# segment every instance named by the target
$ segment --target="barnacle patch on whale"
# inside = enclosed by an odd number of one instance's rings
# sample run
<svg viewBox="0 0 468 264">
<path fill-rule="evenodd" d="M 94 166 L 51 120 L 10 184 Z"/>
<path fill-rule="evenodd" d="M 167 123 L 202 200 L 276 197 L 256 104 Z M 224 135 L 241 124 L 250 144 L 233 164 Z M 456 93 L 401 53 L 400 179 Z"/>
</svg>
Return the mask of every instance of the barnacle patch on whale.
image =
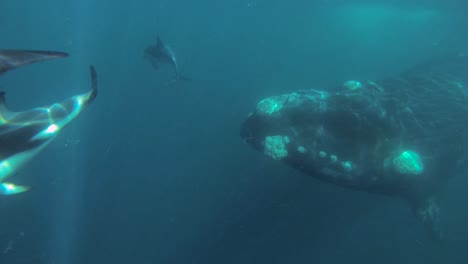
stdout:
<svg viewBox="0 0 468 264">
<path fill-rule="evenodd" d="M 404 174 L 412 174 L 416 175 L 421 174 L 424 170 L 424 165 L 421 158 L 419 154 L 413 151 L 409 150 L 405 150 L 395 157 L 393 158 L 392 162 L 394 167 L 399 173 Z"/>
<path fill-rule="evenodd" d="M 264 153 L 274 159 L 279 160 L 284 158 L 288 156 L 288 152 L 286 148 L 286 146 L 290 141 L 288 136 L 274 135 L 276 136 L 267 136 L 264 141 Z"/>
</svg>

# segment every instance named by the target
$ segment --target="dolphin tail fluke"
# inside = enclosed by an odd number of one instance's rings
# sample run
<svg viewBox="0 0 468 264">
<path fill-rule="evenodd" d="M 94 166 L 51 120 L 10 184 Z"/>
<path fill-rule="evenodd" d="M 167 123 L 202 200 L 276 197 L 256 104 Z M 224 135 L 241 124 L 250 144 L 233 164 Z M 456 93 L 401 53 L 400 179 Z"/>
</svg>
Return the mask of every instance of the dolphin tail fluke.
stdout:
<svg viewBox="0 0 468 264">
<path fill-rule="evenodd" d="M 5 182 L 0 184 L 0 195 L 10 195 L 22 193 L 27 191 L 31 188 L 27 186 L 22 186 L 16 185 L 12 183 Z"/>
<path fill-rule="evenodd" d="M 91 86 L 91 90 L 88 92 L 79 96 L 81 96 L 81 99 L 84 105 L 88 105 L 92 102 L 94 101 L 98 94 L 98 87 L 97 74 L 95 69 L 93 65 L 90 65 Z"/>
<path fill-rule="evenodd" d="M 97 96 L 98 94 L 98 85 L 97 74 L 95 69 L 93 65 L 90 65 L 91 86 L 91 90 L 89 91 L 84 94 L 79 95 L 80 99 L 79 99 L 82 103 L 85 107 L 86 106 L 93 102 Z"/>
<path fill-rule="evenodd" d="M 68 54 L 63 52 L 47 51 L 23 50 L 0 50 L 0 75 L 10 70 L 16 69 L 16 68 L 33 63 L 51 59 L 60 58 L 68 56 Z"/>
<path fill-rule="evenodd" d="M 96 97 L 98 93 L 98 87 L 97 74 L 94 66 L 92 65 L 90 65 L 90 71 L 92 87 L 92 92 L 90 101 L 93 101 Z"/>
</svg>

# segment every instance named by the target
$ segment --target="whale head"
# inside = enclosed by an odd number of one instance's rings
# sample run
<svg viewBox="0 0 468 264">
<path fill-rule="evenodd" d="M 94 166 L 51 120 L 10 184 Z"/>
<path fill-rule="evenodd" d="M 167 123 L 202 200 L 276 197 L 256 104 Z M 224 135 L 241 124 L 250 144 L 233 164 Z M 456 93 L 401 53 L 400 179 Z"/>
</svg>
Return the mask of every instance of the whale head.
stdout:
<svg viewBox="0 0 468 264">
<path fill-rule="evenodd" d="M 241 130 L 241 138 L 256 149 L 276 160 L 282 160 L 318 178 L 343 185 L 361 186 L 365 188 L 371 185 L 379 184 L 379 180 L 388 180 L 383 178 L 394 172 L 404 172 L 402 174 L 417 174 L 423 172 L 423 165 L 416 150 L 400 148 L 396 143 L 398 136 L 398 132 L 392 124 L 392 118 L 381 103 L 380 92 L 376 87 L 363 88 L 362 83 L 355 81 L 350 81 L 345 84 L 342 90 L 335 92 L 316 90 L 306 90 L 265 98 L 258 103 L 255 112 L 249 115 L 243 124 Z M 404 157 L 404 153 L 419 160 L 413 167 L 408 163 L 404 169 L 403 161 L 397 160 Z M 399 175 L 393 175 L 395 182 Z"/>
<path fill-rule="evenodd" d="M 241 126 L 240 135 L 243 141 L 258 151 L 271 158 L 285 163 L 291 167 L 317 179 L 344 187 L 392 196 L 399 196 L 407 200 L 415 211 L 431 230 L 435 229 L 434 225 L 435 217 L 435 206 L 429 198 L 437 188 L 437 171 L 428 157 L 428 149 L 419 138 L 420 134 L 411 134 L 411 126 L 416 126 L 413 112 L 409 109 L 401 108 L 383 88 L 373 82 L 348 81 L 335 90 L 303 90 L 266 98 L 259 101 L 254 112 L 248 116 Z"/>
</svg>

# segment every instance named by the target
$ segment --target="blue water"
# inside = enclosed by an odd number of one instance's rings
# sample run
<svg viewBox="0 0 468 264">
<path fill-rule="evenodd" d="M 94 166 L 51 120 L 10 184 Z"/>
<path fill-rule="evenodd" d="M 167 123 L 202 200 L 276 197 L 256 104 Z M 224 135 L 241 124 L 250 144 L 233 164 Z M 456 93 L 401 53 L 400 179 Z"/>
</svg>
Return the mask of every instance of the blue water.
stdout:
<svg viewBox="0 0 468 264">
<path fill-rule="evenodd" d="M 466 208 L 468 180 L 461 175 L 450 182 L 441 195 L 443 223 L 448 239 L 442 245 L 430 240 L 406 204 L 401 200 L 352 191 L 319 182 L 260 155 L 244 144 L 239 137 L 239 125 L 262 97 L 288 91 L 332 86 L 350 79 L 377 79 L 395 75 L 436 54 L 466 53 L 468 40 L 466 11 L 468 7 L 461 1 L 291 1 L 280 0 L 198 1 L 181 0 L 133 1 L 31 1 L 4 1 L 0 4 L 0 48 L 60 50 L 71 53 L 69 58 L 29 66 L 4 75 L 0 81 L 1 88 L 6 91 L 10 108 L 22 110 L 51 103 L 85 91 L 90 87 L 88 65 L 94 64 L 98 72 L 100 90 L 97 100 L 44 151 L 15 177 L 15 182 L 34 186 L 30 192 L 16 196 L 0 197 L 0 263 L 68 264 L 73 263 L 360 263 L 467 263 L 468 215 Z M 181 71 L 193 80 L 186 82 L 174 82 L 172 70 L 165 68 L 155 71 L 143 57 L 143 48 L 154 43 L 158 33 L 177 54 Z"/>
</svg>

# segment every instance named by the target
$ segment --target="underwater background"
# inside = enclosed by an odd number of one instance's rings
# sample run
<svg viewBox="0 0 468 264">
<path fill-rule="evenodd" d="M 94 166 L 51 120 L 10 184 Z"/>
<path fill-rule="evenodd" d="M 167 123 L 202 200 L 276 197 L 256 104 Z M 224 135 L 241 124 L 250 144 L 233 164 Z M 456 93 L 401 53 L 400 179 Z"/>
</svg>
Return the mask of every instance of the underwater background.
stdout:
<svg viewBox="0 0 468 264">
<path fill-rule="evenodd" d="M 1 76 L 0 87 L 7 92 L 8 104 L 12 110 L 23 110 L 52 103 L 89 89 L 88 64 L 96 65 L 100 90 L 97 100 L 48 147 L 16 176 L 15 182 L 33 186 L 33 190 L 21 195 L 0 197 L 0 263 L 66 264 L 71 263 L 370 263 L 468 263 L 468 244 L 467 175 L 461 172 L 440 193 L 442 212 L 442 225 L 447 237 L 445 243 L 436 243 L 427 236 L 421 224 L 403 200 L 349 190 L 320 182 L 259 154 L 243 143 L 239 137 L 239 126 L 260 99 L 268 96 L 300 89 L 327 89 L 350 79 L 376 80 L 395 75 L 436 55 L 466 53 L 468 48 L 466 1 L 319 1 L 251 0 L 224 1 L 206 0 L 109 1 L 5 0 L 0 3 L 0 48 L 56 50 L 70 52 L 69 58 L 29 66 Z M 180 70 L 192 80 L 175 82 L 169 66 L 155 71 L 143 57 L 144 48 L 155 43 L 157 34 L 174 49 L 178 58 Z"/>
</svg>

